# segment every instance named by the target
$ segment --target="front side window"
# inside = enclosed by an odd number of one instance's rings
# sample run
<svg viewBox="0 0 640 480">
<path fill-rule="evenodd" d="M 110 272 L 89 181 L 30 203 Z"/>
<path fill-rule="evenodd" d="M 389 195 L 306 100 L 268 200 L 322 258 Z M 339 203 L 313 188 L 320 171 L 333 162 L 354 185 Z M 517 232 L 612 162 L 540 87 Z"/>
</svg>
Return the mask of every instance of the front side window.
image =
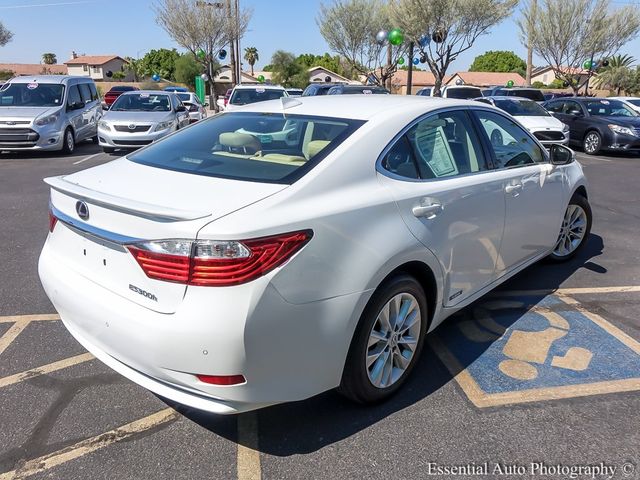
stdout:
<svg viewBox="0 0 640 480">
<path fill-rule="evenodd" d="M 509 118 L 492 112 L 478 110 L 475 113 L 479 120 L 490 142 L 495 156 L 496 168 L 508 168 L 545 162 L 546 158 L 542 150 L 526 131 Z"/>
<path fill-rule="evenodd" d="M 555 101 L 557 102 L 552 102 L 545 105 L 546 110 L 550 112 L 557 113 L 562 113 L 563 111 L 564 103 L 560 101 Z"/>
<path fill-rule="evenodd" d="M 566 101 L 564 102 L 563 113 L 564 113 L 568 115 L 579 116 L 584 115 L 581 107 L 577 102 L 573 101 Z"/>
<path fill-rule="evenodd" d="M 171 103 L 168 95 L 164 94 L 140 93 L 127 93 L 119 96 L 113 104 L 111 110 L 114 111 L 130 111 L 167 112 L 171 111 Z"/>
<path fill-rule="evenodd" d="M 309 116 L 238 112 L 228 112 L 198 123 L 178 134 L 170 136 L 128 156 L 129 160 L 149 166 L 192 174 L 258 182 L 291 184 L 317 164 L 365 122 L 356 120 Z"/>
<path fill-rule="evenodd" d="M 382 160 L 382 167 L 394 174 L 408 178 L 432 179 L 456 176 L 487 170 L 485 159 L 477 137 L 473 129 L 468 115 L 463 110 L 436 114 L 420 121 L 410 129 L 395 143 Z"/>
<path fill-rule="evenodd" d="M 90 91 L 89 85 L 85 83 L 80 83 L 78 87 L 80 91 L 82 99 L 82 101 L 86 104 L 90 103 L 92 100 L 91 89 Z"/>
<path fill-rule="evenodd" d="M 71 85 L 69 89 L 67 101 L 67 108 L 72 109 L 77 107 L 82 101 L 81 95 L 79 89 L 77 85 Z"/>
<path fill-rule="evenodd" d="M 23 107 L 56 107 L 62 105 L 64 94 L 64 86 L 59 84 L 50 84 L 34 82 L 32 83 L 8 83 L 0 88 L 0 106 Z"/>
</svg>

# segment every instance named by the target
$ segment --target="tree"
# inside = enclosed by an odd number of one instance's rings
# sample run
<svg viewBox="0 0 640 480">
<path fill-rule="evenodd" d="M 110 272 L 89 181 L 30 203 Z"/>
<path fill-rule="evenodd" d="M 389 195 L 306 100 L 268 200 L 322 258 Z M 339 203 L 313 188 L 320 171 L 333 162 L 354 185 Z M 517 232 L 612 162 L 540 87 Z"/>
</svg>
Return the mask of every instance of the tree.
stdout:
<svg viewBox="0 0 640 480">
<path fill-rule="evenodd" d="M 126 76 L 126 73 L 123 71 L 115 71 L 114 73 L 113 71 L 112 77 L 114 80 L 119 81 L 123 80 Z"/>
<path fill-rule="evenodd" d="M 13 33 L 4 27 L 4 26 L 0 21 L 0 47 L 4 46 L 11 41 L 13 37 Z"/>
<path fill-rule="evenodd" d="M 127 73 L 131 73 L 135 82 L 138 82 L 144 75 L 142 72 L 142 59 L 135 59 L 131 57 L 125 57 L 124 71 Z"/>
<path fill-rule="evenodd" d="M 511 51 L 489 51 L 476 57 L 470 67 L 468 71 L 483 72 L 512 72 L 515 70 L 522 71 L 526 70 L 526 62 Z"/>
<path fill-rule="evenodd" d="M 413 41 L 422 57 L 435 77 L 434 94 L 439 95 L 443 79 L 452 62 L 462 53 L 470 49 L 480 35 L 487 34 L 491 28 L 510 16 L 519 0 L 391 0 L 391 16 L 394 25 L 402 29 L 408 40 Z M 426 38 L 429 42 L 419 41 Z"/>
<path fill-rule="evenodd" d="M 213 98 L 213 79 L 219 66 L 217 60 L 220 49 L 231 44 L 234 38 L 241 38 L 245 33 L 253 11 L 249 9 L 243 9 L 232 14 L 230 7 L 232 2 L 227 1 L 226 5 L 218 2 L 195 2 L 191 0 L 159 0 L 153 7 L 156 13 L 156 21 L 169 35 L 176 43 L 189 51 L 203 67 L 210 80 L 210 91 Z M 211 97 L 210 104 L 215 106 L 215 101 Z"/>
<path fill-rule="evenodd" d="M 254 67 L 255 63 L 259 60 L 259 56 L 258 51 L 256 47 L 247 47 L 246 49 L 245 47 L 244 59 L 249 63 L 251 70 L 251 76 L 255 75 L 254 74 Z"/>
<path fill-rule="evenodd" d="M 271 59 L 272 71 L 273 72 L 272 79 L 274 83 L 279 84 L 285 87 L 304 88 L 309 84 L 309 76 L 307 70 L 296 58 L 292 53 L 279 50 L 273 54 Z"/>
<path fill-rule="evenodd" d="M 611 0 L 545 0 L 544 4 L 537 6 L 535 21 L 530 16 L 530 10 L 525 4 L 519 24 L 521 35 L 525 38 L 529 35 L 534 52 L 543 59 L 554 71 L 556 78 L 568 84 L 576 95 L 586 81 L 580 82 L 583 66 L 587 60 L 599 63 L 604 59 L 612 56 L 626 43 L 637 36 L 640 29 L 640 11 L 634 6 L 629 5 L 618 9 L 612 9 Z M 590 68 L 588 73 L 587 78 L 593 73 Z M 589 19 L 582 22 L 578 19 Z"/>
<path fill-rule="evenodd" d="M 42 60 L 44 64 L 49 65 L 57 64 L 57 58 L 55 53 L 44 53 L 42 56 Z"/>
<path fill-rule="evenodd" d="M 149 77 L 157 74 L 166 79 L 174 80 L 175 63 L 180 56 L 176 49 L 166 49 L 162 48 L 157 50 L 152 50 L 145 54 L 141 61 L 139 68 L 141 75 Z"/>
<path fill-rule="evenodd" d="M 334 0 L 331 6 L 321 3 L 319 13 L 316 20 L 322 35 L 332 50 L 336 52 L 344 58 L 352 70 L 366 76 L 370 82 L 379 85 L 384 85 L 397 69 L 397 60 L 406 53 L 406 45 L 390 46 L 376 42 L 376 35 L 379 31 L 391 29 L 391 24 L 387 4 L 380 0 Z"/>
<path fill-rule="evenodd" d="M 630 68 L 636 59 L 628 55 L 615 55 L 608 59 L 608 66 L 599 68 L 597 72 L 597 76 L 594 77 L 593 84 L 596 88 L 606 88 L 618 95 L 621 91 L 630 92 L 634 90 L 635 76 L 635 72 Z"/>
<path fill-rule="evenodd" d="M 195 77 L 203 73 L 203 67 L 195 59 L 193 55 L 189 53 L 185 53 L 178 58 L 175 64 L 175 81 L 188 85 L 191 89 L 195 89 Z"/>
</svg>

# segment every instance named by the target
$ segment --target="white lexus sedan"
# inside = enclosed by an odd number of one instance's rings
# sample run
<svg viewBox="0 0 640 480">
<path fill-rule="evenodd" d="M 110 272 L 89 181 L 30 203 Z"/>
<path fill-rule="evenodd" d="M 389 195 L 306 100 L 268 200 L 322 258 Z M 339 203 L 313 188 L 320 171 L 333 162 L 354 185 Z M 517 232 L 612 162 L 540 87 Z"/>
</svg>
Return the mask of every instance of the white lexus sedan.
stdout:
<svg viewBox="0 0 640 480">
<path fill-rule="evenodd" d="M 51 186 L 49 234 L 39 260 L 39 272 L 44 288 L 68 330 L 91 353 L 124 376 L 162 396 L 204 411 L 227 414 L 305 398 L 336 387 L 350 399 L 364 403 L 382 401 L 400 388 L 418 361 L 427 334 L 447 317 L 545 256 L 557 261 L 569 259 L 582 248 L 590 232 L 591 216 L 584 175 L 571 150 L 558 144 L 547 151 L 538 140 L 501 110 L 473 101 L 395 96 L 353 96 L 287 98 L 250 105 L 206 119 L 125 157 L 76 173 L 44 180 Z"/>
</svg>

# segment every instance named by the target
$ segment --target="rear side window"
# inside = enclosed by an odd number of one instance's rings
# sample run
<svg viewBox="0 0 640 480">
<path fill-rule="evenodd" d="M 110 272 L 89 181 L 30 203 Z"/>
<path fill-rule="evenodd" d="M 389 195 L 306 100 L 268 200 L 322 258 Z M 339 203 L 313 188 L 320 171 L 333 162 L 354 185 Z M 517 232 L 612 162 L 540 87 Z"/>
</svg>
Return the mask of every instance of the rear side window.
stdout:
<svg viewBox="0 0 640 480">
<path fill-rule="evenodd" d="M 99 99 L 99 95 L 97 91 L 96 87 L 94 83 L 90 83 L 89 86 L 92 100 L 94 101 Z"/>
<path fill-rule="evenodd" d="M 309 116 L 241 112 L 229 112 L 195 124 L 178 135 L 170 136 L 128 156 L 129 160 L 149 166 L 192 174 L 268 183 L 293 183 L 317 164 L 365 122 L 345 119 Z"/>
<path fill-rule="evenodd" d="M 285 94 L 284 90 L 278 90 L 259 88 L 254 89 L 238 89 L 233 92 L 230 99 L 230 103 L 234 105 L 244 105 L 264 101 L 278 99 L 284 96 Z"/>
<path fill-rule="evenodd" d="M 82 83 L 78 85 L 82 99 L 82 101 L 86 103 L 91 103 L 92 99 L 91 91 L 88 84 L 86 83 Z"/>
<path fill-rule="evenodd" d="M 546 162 L 546 158 L 541 149 L 528 133 L 524 130 L 511 119 L 493 112 L 483 111 L 475 111 L 476 114 L 486 134 L 490 141 L 495 156 L 496 168 L 508 168 L 528 165 Z"/>
</svg>

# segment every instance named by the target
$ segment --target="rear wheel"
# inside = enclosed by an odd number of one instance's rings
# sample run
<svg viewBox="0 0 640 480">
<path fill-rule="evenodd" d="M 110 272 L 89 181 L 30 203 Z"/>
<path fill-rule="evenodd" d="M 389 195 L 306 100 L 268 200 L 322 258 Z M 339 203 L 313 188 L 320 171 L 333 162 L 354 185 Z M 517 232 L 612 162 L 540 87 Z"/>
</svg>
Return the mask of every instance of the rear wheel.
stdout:
<svg viewBox="0 0 640 480">
<path fill-rule="evenodd" d="M 602 139 L 599 133 L 595 131 L 588 132 L 583 141 L 583 148 L 585 152 L 590 155 L 595 155 L 601 151 L 602 145 Z"/>
<path fill-rule="evenodd" d="M 64 132 L 63 141 L 63 145 L 62 152 L 66 154 L 72 154 L 75 149 L 75 139 L 73 131 L 69 126 Z"/>
<path fill-rule="evenodd" d="M 428 305 L 424 291 L 415 278 L 404 274 L 393 277 L 378 288 L 363 313 L 351 344 L 347 358 L 339 391 L 351 400 L 361 403 L 372 403 L 384 400 L 396 392 L 406 380 L 420 355 L 426 334 Z"/>
<path fill-rule="evenodd" d="M 569 204 L 565 213 L 557 242 L 549 258 L 558 262 L 568 260 L 575 256 L 584 246 L 591 230 L 592 220 L 592 214 L 590 206 L 586 198 L 580 195 L 574 195 Z"/>
</svg>

